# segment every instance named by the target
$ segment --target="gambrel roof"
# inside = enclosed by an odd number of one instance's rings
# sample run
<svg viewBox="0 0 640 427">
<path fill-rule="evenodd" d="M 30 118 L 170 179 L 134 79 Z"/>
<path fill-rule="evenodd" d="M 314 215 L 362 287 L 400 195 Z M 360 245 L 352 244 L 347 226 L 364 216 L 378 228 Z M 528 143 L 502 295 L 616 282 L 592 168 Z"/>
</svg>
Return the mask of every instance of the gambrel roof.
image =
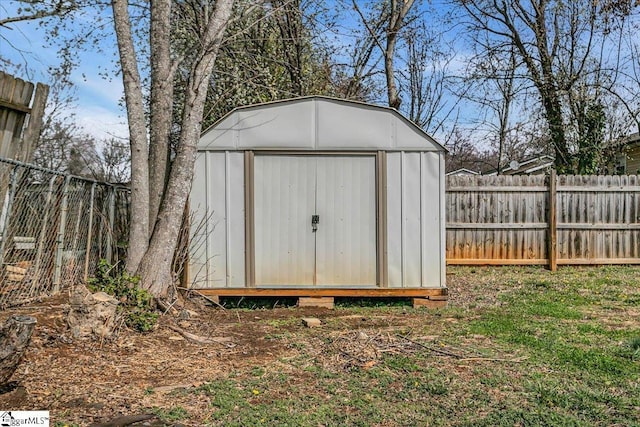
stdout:
<svg viewBox="0 0 640 427">
<path fill-rule="evenodd" d="M 236 150 L 366 151 L 446 151 L 446 149 L 420 128 L 403 116 L 395 109 L 353 101 L 320 96 L 311 96 L 240 107 L 235 109 L 204 131 L 198 144 L 199 151 Z"/>
</svg>

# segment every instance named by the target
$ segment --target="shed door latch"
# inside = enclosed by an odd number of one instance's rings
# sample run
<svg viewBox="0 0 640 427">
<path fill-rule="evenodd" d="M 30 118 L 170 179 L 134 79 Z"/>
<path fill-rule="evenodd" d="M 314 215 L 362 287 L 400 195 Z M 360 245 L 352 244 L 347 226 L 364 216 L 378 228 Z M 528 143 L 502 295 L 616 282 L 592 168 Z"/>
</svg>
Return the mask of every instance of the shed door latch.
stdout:
<svg viewBox="0 0 640 427">
<path fill-rule="evenodd" d="M 319 220 L 319 215 L 312 215 L 311 222 L 312 228 L 312 232 L 316 232 L 318 228 Z"/>
</svg>

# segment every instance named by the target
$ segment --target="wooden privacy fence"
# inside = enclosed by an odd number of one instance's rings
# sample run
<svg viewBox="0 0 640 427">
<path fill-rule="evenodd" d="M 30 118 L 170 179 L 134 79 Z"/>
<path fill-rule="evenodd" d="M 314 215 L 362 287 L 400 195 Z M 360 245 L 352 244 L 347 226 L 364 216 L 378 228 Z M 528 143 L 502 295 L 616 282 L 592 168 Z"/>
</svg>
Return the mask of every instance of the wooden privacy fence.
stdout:
<svg viewBox="0 0 640 427">
<path fill-rule="evenodd" d="M 41 83 L 36 84 L 34 94 L 34 84 L 12 76 L 0 70 L 0 157 L 29 162 L 33 151 L 34 145 L 40 134 L 45 105 L 49 90 L 48 86 Z"/>
<path fill-rule="evenodd" d="M 447 263 L 451 265 L 475 265 L 548 264 L 552 270 L 563 264 L 640 264 L 640 176 L 588 176 L 556 175 L 553 171 L 551 175 L 519 176 L 448 176 L 446 184 L 446 251 Z"/>
</svg>

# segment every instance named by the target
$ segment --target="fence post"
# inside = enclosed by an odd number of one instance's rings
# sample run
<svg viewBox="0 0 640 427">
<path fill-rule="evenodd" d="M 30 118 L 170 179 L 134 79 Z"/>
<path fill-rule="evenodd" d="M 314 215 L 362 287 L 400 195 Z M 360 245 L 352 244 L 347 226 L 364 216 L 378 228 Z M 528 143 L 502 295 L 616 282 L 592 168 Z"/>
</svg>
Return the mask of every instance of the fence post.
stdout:
<svg viewBox="0 0 640 427">
<path fill-rule="evenodd" d="M 55 175 L 51 177 L 44 207 L 44 215 L 38 240 L 36 253 L 33 279 L 32 284 L 33 291 L 39 284 L 41 273 L 41 266 L 44 248 L 45 238 L 48 226 L 49 214 L 52 209 L 50 206 L 52 201 L 54 184 L 59 177 Z"/>
<path fill-rule="evenodd" d="M 91 249 L 93 230 L 94 203 L 94 200 L 96 183 L 94 182 L 91 187 L 90 197 L 89 212 L 87 243 L 85 252 L 85 256 L 84 271 L 83 278 L 85 282 L 88 280 L 88 272 Z"/>
<path fill-rule="evenodd" d="M 552 272 L 557 270 L 557 212 L 556 208 L 557 202 L 557 178 L 555 169 L 551 169 L 549 180 L 548 223 L 549 227 L 548 242 L 548 250 L 549 268 Z"/>
<path fill-rule="evenodd" d="M 17 182 L 17 175 L 18 165 L 12 169 L 10 180 L 10 188 L 9 192 L 7 196 L 8 197 L 5 208 L 0 216 L 3 220 L 0 226 L 1 235 L 0 242 L 0 267 L 4 264 L 4 252 L 6 243 L 8 236 L 9 223 L 12 209 L 13 201 L 16 192 Z"/>
<path fill-rule="evenodd" d="M 115 217 L 115 195 L 116 191 L 114 186 L 109 188 L 108 205 L 108 223 L 109 229 L 106 238 L 106 259 L 109 264 L 112 264 L 113 246 L 114 223 Z"/>
<path fill-rule="evenodd" d="M 60 289 L 62 270 L 62 260 L 64 249 L 64 241 L 66 226 L 66 222 L 68 207 L 68 189 L 71 176 L 66 176 L 63 189 L 62 205 L 56 245 L 56 253 L 53 285 L 53 294 L 58 293 Z"/>
</svg>

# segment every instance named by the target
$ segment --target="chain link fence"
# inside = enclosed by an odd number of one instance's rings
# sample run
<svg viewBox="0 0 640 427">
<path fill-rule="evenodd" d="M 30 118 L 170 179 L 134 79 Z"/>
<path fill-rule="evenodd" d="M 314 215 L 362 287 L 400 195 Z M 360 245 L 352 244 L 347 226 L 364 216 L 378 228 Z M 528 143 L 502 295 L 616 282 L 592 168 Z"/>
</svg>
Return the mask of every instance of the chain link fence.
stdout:
<svg viewBox="0 0 640 427">
<path fill-rule="evenodd" d="M 72 176 L 11 160 L 0 158 L 0 309 L 21 304 L 55 294 L 70 285 L 82 282 L 92 275 L 100 259 L 105 259 L 112 263 L 124 258 L 128 231 L 130 191 L 126 187 L 93 181 Z"/>
</svg>

